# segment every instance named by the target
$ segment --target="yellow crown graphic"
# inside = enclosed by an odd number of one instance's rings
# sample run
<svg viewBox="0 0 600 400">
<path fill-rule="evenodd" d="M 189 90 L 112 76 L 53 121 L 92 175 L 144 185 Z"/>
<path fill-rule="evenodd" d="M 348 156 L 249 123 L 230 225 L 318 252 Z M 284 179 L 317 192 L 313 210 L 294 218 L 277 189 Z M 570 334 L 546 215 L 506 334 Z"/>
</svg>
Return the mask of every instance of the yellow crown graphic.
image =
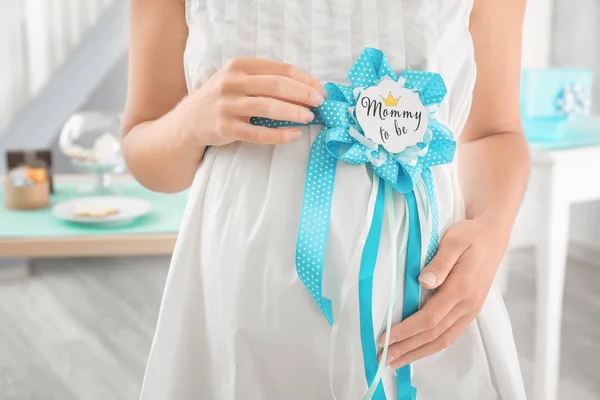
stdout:
<svg viewBox="0 0 600 400">
<path fill-rule="evenodd" d="M 387 98 L 383 98 L 383 96 L 380 96 L 383 100 L 386 105 L 391 107 L 395 107 L 399 104 L 398 103 L 400 97 L 396 98 L 395 99 L 390 91 L 389 94 Z"/>
</svg>

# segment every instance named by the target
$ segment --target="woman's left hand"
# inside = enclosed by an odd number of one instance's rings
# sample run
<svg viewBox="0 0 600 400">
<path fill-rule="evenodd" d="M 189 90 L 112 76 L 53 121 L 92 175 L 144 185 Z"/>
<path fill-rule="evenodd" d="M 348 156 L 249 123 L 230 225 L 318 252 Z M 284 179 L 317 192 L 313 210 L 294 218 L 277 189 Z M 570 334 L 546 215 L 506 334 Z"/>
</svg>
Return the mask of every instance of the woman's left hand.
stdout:
<svg viewBox="0 0 600 400">
<path fill-rule="evenodd" d="M 390 333 L 390 344 L 386 364 L 396 369 L 438 352 L 452 345 L 479 313 L 486 299 L 497 270 L 507 246 L 509 233 L 493 221 L 482 217 L 476 219 L 461 221 L 450 228 L 442 238 L 437 254 L 427 267 L 422 270 L 419 280 L 423 286 L 429 289 L 439 288 L 418 312 L 393 327 Z M 385 339 L 384 335 L 381 339 L 382 346 Z"/>
</svg>

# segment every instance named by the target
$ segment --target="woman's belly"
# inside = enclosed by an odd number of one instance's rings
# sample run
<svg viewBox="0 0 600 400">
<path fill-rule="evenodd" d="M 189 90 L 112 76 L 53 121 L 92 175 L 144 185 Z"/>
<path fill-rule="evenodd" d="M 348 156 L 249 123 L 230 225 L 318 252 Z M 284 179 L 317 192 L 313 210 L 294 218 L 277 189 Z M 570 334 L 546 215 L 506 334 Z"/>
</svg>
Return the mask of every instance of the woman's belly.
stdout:
<svg viewBox="0 0 600 400">
<path fill-rule="evenodd" d="M 297 142 L 281 146 L 268 146 L 240 143 L 209 149 L 195 179 L 194 186 L 204 186 L 203 191 L 191 189 L 204 197 L 197 217 L 201 219 L 196 253 L 198 258 L 205 301 L 208 342 L 221 343 L 219 356 L 223 365 L 255 365 L 254 372 L 243 372 L 249 374 L 260 373 L 262 364 L 269 371 L 268 364 L 293 356 L 295 372 L 322 370 L 317 374 L 328 382 L 329 370 L 333 371 L 334 387 L 346 394 L 363 392 L 364 375 L 358 300 L 358 275 L 362 250 L 370 222 L 367 211 L 372 191 L 372 178 L 367 167 L 338 162 L 328 235 L 323 277 L 323 296 L 332 301 L 334 317 L 339 326 L 333 345 L 335 352 L 330 355 L 332 329 L 297 274 L 295 262 L 297 238 L 307 165 L 312 142 L 321 127 L 305 127 L 303 137 Z M 390 237 L 399 244 L 402 240 L 400 225 L 404 208 L 404 197 L 396 193 L 394 201 L 399 224 L 391 229 L 384 225 L 373 283 L 373 330 L 378 333 L 383 325 L 390 294 Z M 400 301 L 394 314 L 401 315 Z M 287 376 L 281 376 L 282 381 L 288 382 Z M 355 388 L 347 382 L 357 382 Z M 240 371 L 236 368 L 234 374 L 239 375 Z"/>
</svg>

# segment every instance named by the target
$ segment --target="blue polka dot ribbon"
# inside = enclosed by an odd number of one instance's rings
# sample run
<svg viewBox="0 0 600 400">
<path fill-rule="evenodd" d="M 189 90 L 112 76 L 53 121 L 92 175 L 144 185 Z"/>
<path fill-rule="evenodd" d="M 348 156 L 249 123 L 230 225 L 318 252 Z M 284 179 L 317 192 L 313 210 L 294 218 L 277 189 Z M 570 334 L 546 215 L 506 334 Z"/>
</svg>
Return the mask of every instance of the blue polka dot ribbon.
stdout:
<svg viewBox="0 0 600 400">
<path fill-rule="evenodd" d="M 417 311 L 420 300 L 418 277 L 421 265 L 421 236 L 418 209 L 414 188 L 419 179 L 425 186 L 431 212 L 432 232 L 426 257 L 427 263 L 432 259 L 438 247 L 439 235 L 439 217 L 433 177 L 430 167 L 451 163 L 455 153 L 456 143 L 450 130 L 435 118 L 437 108 L 446 95 L 446 88 L 441 76 L 436 73 L 406 70 L 396 76 L 384 54 L 378 49 L 366 48 L 349 70 L 350 86 L 327 82 L 328 99 L 315 110 L 315 119 L 311 124 L 325 125 L 312 145 L 309 157 L 296 250 L 296 269 L 299 277 L 330 324 L 334 321 L 331 301 L 322 295 L 322 280 L 337 161 L 341 160 L 354 165 L 367 165 L 381 182 L 369 235 L 372 239 L 365 244 L 361 266 L 361 283 L 359 287 L 361 330 L 366 375 L 369 391 L 365 398 L 386 399 L 379 381 L 381 366 L 377 364 L 376 349 L 372 323 L 371 297 L 372 278 L 378 250 L 384 204 L 392 208 L 391 195 L 383 196 L 381 191 L 384 187 L 405 195 L 409 222 L 403 319 Z M 362 90 L 378 85 L 384 79 L 391 79 L 418 94 L 428 113 L 428 128 L 422 141 L 397 153 L 392 153 L 366 138 L 355 114 L 356 103 Z M 398 400 L 414 399 L 416 391 L 410 384 L 410 368 L 406 367 L 397 371 Z M 262 126 L 277 127 L 297 125 L 293 123 L 253 117 L 251 123 Z"/>
</svg>

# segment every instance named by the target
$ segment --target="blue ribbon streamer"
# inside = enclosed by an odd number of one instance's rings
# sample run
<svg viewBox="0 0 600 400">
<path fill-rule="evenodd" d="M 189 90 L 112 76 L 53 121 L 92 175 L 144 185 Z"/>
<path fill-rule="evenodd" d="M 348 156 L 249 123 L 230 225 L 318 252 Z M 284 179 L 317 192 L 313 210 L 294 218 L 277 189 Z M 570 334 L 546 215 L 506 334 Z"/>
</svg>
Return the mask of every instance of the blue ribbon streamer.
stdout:
<svg viewBox="0 0 600 400">
<path fill-rule="evenodd" d="M 322 278 L 331 207 L 337 160 L 332 157 L 328 157 L 325 148 L 325 135 L 318 135 L 311 149 L 310 160 L 308 167 L 305 185 L 296 251 L 296 263 L 298 275 L 325 316 L 330 324 L 333 324 L 333 317 L 331 301 L 322 296 Z"/>
<path fill-rule="evenodd" d="M 359 278 L 359 303 L 361 342 L 362 345 L 365 371 L 367 382 L 369 386 L 374 382 L 378 367 L 376 341 L 373 328 L 372 303 L 373 278 L 379 247 L 383 222 L 384 210 L 384 193 L 385 181 L 379 177 L 380 181 L 370 229 L 367 237 L 362 255 Z M 380 382 L 373 396 L 373 400 L 385 400 L 385 395 L 382 384 Z"/>
<path fill-rule="evenodd" d="M 348 72 L 351 86 L 327 83 L 328 99 L 314 111 L 317 118 L 310 124 L 324 124 L 323 128 L 313 144 L 309 158 L 296 253 L 296 266 L 298 275 L 330 324 L 334 322 L 331 301 L 322 296 L 322 279 L 337 160 L 341 160 L 354 165 L 369 164 L 375 175 L 374 179 L 381 179 L 406 197 L 410 218 L 407 258 L 403 319 L 418 310 L 420 296 L 418 278 L 420 272 L 421 236 L 416 199 L 413 190 L 418 179 L 423 179 L 432 212 L 432 235 L 426 257 L 427 262 L 434 256 L 439 240 L 439 219 L 433 178 L 430 167 L 450 163 L 454 155 L 456 144 L 449 129 L 435 119 L 434 112 L 447 93 L 442 77 L 437 73 L 404 70 L 398 77 L 393 71 L 387 59 L 379 49 L 366 48 Z M 383 79 L 391 79 L 404 83 L 404 87 L 417 92 L 423 105 L 429 108 L 428 130 L 423 140 L 399 153 L 391 154 L 381 146 L 368 142 L 353 112 L 360 89 L 377 85 Z M 359 287 L 361 311 L 361 335 L 368 384 L 374 378 L 373 368 L 377 369 L 376 355 L 373 363 L 374 337 L 371 306 L 372 288 L 372 272 L 375 266 L 381 229 L 377 229 L 379 213 L 373 219 L 369 236 L 374 235 L 363 250 Z M 398 370 L 398 394 L 401 399 L 414 397 L 415 390 L 410 384 L 410 366 Z M 262 118 L 252 118 L 250 123 L 270 127 L 279 127 L 297 125 L 293 123 Z M 371 277 L 363 282 L 363 271 Z M 378 387 L 375 393 L 384 393 Z"/>
<path fill-rule="evenodd" d="M 397 400 L 416 400 L 416 396 L 417 390 L 411 384 L 411 370 L 409 365 L 404 367 L 397 370 L 396 369 L 397 396 Z"/>
<path fill-rule="evenodd" d="M 427 251 L 425 264 L 427 265 L 432 260 L 436 253 L 439 245 L 439 211 L 434 178 L 430 168 L 425 168 L 422 173 L 422 178 L 425 185 L 431 212 L 432 230 L 430 239 Z"/>
<path fill-rule="evenodd" d="M 414 192 L 405 193 L 405 198 L 408 206 L 409 222 L 408 242 L 407 247 L 406 272 L 404 298 L 404 302 L 402 318 L 403 320 L 407 318 L 418 311 L 420 299 L 420 285 L 418 279 L 421 268 L 421 233 L 417 202 Z"/>
<path fill-rule="evenodd" d="M 421 268 L 421 233 L 417 202 L 414 192 L 405 193 L 405 198 L 408 206 L 409 230 L 407 247 L 406 272 L 402 321 L 418 311 L 420 300 L 420 287 L 418 279 Z M 411 384 L 411 368 L 409 364 L 397 370 L 397 384 L 398 400 L 415 400 L 416 396 L 416 390 Z"/>
</svg>

